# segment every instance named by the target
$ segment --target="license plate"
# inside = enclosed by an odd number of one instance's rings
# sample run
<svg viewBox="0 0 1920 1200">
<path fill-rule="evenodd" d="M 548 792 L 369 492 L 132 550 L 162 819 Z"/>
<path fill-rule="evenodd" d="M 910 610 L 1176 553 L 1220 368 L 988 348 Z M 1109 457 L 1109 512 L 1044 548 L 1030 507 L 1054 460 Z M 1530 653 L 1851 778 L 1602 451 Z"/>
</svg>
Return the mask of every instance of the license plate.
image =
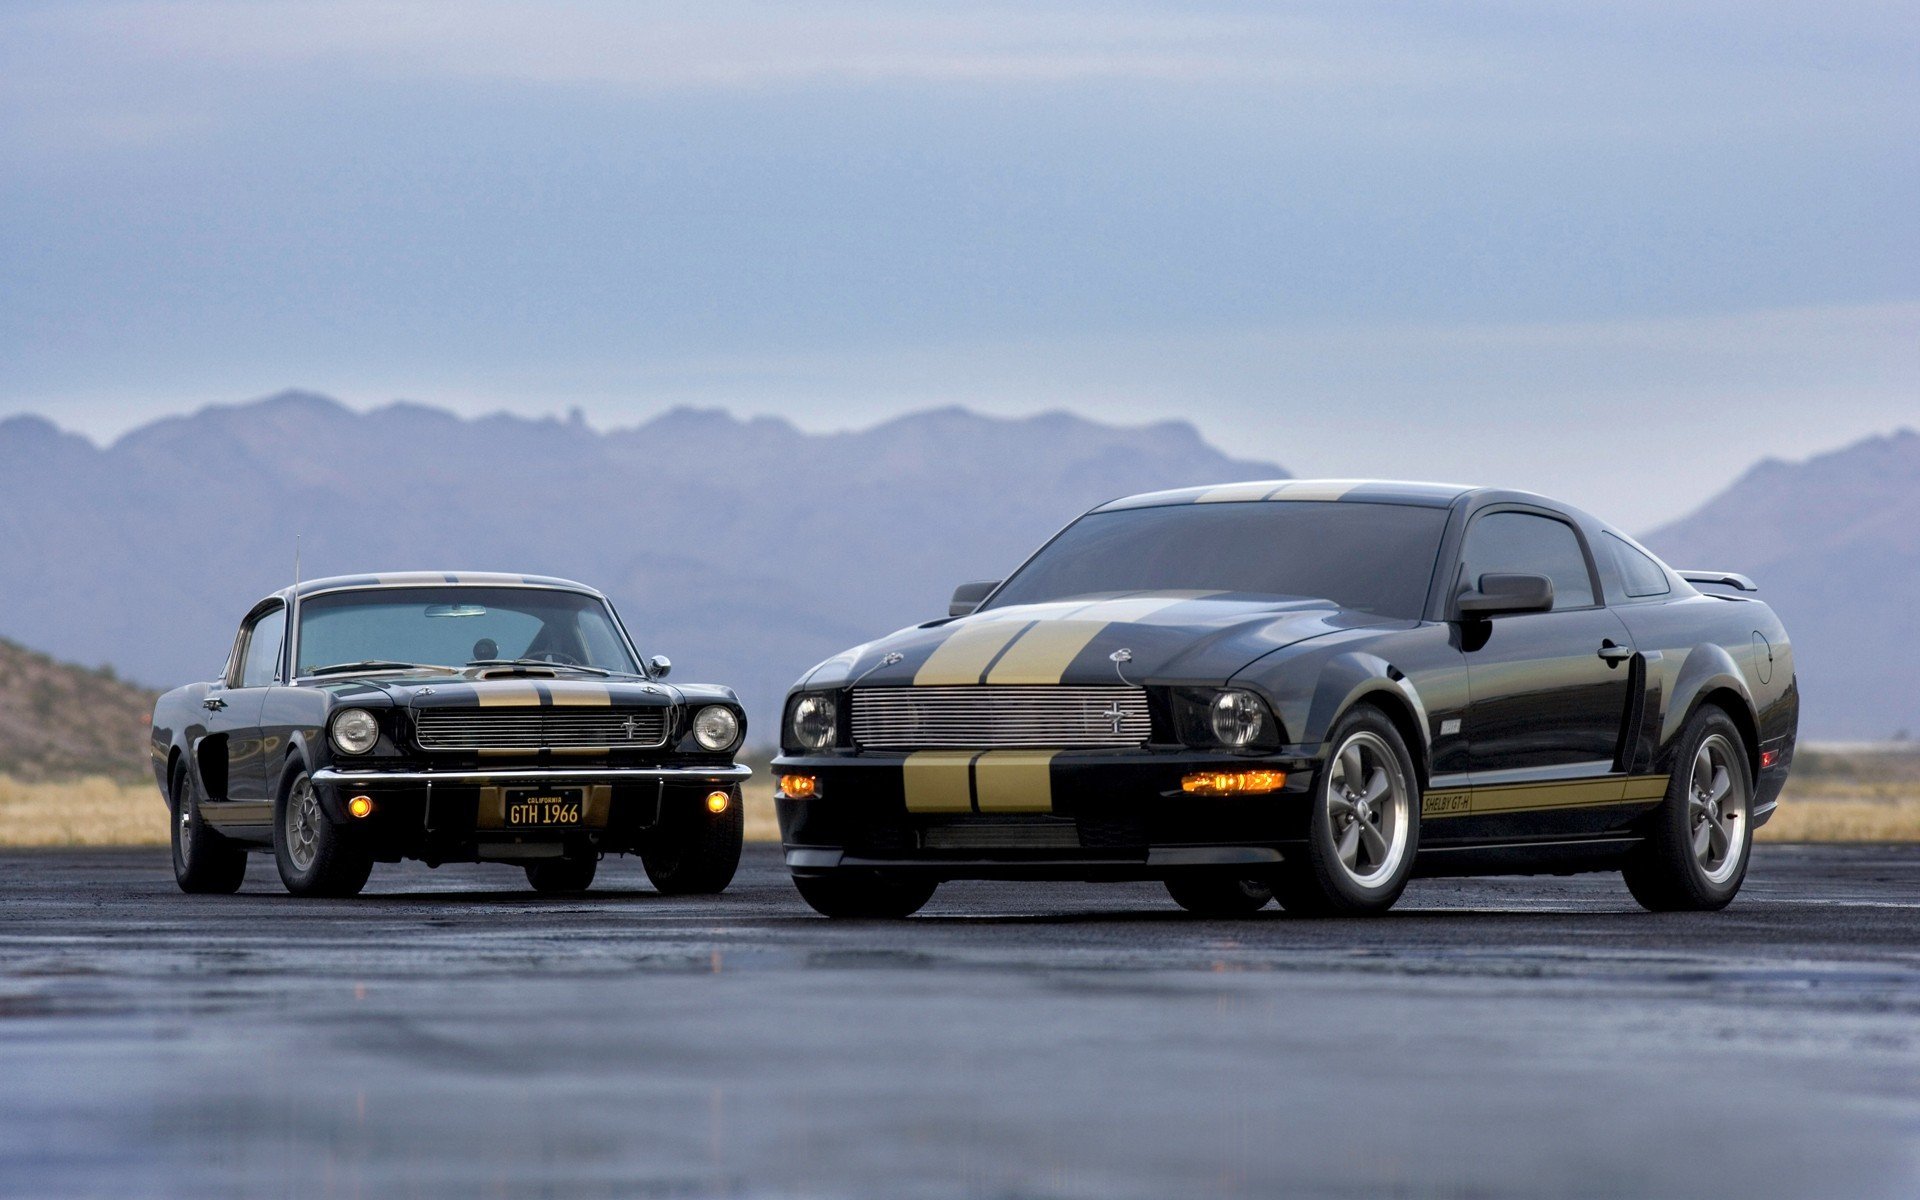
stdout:
<svg viewBox="0 0 1920 1200">
<path fill-rule="evenodd" d="M 580 789 L 557 789 L 545 791 L 509 790 L 505 798 L 505 822 L 508 826 L 526 828 L 573 828 L 583 825 L 584 809 L 584 792 Z"/>
</svg>

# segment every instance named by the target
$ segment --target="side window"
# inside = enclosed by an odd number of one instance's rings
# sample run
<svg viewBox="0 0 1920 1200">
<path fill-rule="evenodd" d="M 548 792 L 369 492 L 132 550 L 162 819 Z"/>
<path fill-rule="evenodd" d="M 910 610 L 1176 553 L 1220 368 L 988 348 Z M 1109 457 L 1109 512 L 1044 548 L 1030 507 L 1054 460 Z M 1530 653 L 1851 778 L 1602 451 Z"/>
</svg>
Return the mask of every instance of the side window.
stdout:
<svg viewBox="0 0 1920 1200">
<path fill-rule="evenodd" d="M 1595 593 L 1588 566 L 1573 528 L 1562 521 L 1524 512 L 1498 512 L 1478 518 L 1468 530 L 1463 553 L 1462 587 L 1474 587 L 1481 576 L 1490 573 L 1524 573 L 1546 575 L 1553 581 L 1555 610 L 1593 606 Z"/>
<path fill-rule="evenodd" d="M 240 687 L 262 687 L 272 685 L 277 677 L 286 622 L 286 612 L 283 606 L 261 616 L 254 624 L 249 632 L 242 669 Z"/>
<path fill-rule="evenodd" d="M 1671 589 L 1666 572 L 1657 561 L 1617 535 L 1607 532 L 1602 541 L 1612 556 L 1622 580 L 1625 593 L 1628 597 L 1649 597 L 1669 594 Z"/>
</svg>

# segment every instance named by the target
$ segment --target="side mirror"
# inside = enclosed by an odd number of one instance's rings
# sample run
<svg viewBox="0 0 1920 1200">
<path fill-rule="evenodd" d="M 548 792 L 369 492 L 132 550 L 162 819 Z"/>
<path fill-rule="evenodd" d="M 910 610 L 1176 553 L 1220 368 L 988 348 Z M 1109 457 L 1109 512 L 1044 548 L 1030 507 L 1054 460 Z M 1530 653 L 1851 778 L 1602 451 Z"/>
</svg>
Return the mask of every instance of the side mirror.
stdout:
<svg viewBox="0 0 1920 1200">
<path fill-rule="evenodd" d="M 1458 610 L 1463 616 L 1483 618 L 1506 614 L 1545 611 L 1552 608 L 1554 598 L 1552 580 L 1544 575 L 1521 573 L 1490 573 L 1480 576 L 1478 589 L 1464 594 L 1457 600 Z"/>
<path fill-rule="evenodd" d="M 645 663 L 649 675 L 657 679 L 663 679 L 671 673 L 672 663 L 670 659 L 663 655 L 655 655 L 648 658 Z"/>
<path fill-rule="evenodd" d="M 974 581 L 961 584 L 954 590 L 949 607 L 949 617 L 958 617 L 972 614 L 1002 581 L 998 580 Z"/>
</svg>

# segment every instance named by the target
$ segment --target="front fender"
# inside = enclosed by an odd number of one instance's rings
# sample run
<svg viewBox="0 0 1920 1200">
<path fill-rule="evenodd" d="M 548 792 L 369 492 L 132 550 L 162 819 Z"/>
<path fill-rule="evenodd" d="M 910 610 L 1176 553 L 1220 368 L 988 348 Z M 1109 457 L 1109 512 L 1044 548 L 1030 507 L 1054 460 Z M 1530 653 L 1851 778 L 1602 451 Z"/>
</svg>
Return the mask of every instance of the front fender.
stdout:
<svg viewBox="0 0 1920 1200">
<path fill-rule="evenodd" d="M 1424 776 L 1428 774 L 1431 754 L 1430 723 L 1424 702 L 1404 672 L 1385 659 L 1367 651 L 1351 650 L 1328 656 L 1317 665 L 1308 681 L 1298 662 L 1291 663 L 1292 670 L 1272 671 L 1262 680 L 1291 743 L 1311 753 L 1326 741 L 1336 721 L 1354 705 L 1373 696 L 1389 708 L 1390 714 L 1406 716 L 1402 731 L 1413 735 L 1408 744 Z"/>
</svg>

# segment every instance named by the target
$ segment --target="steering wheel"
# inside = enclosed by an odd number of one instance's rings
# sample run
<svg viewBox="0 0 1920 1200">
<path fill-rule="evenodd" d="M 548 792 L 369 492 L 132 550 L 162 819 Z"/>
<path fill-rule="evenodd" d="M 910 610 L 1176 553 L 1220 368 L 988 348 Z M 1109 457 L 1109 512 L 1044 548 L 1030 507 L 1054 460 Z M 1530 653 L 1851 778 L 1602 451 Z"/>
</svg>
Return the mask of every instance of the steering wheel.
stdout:
<svg viewBox="0 0 1920 1200">
<path fill-rule="evenodd" d="M 557 665 L 580 666 L 585 665 L 573 656 L 555 650 L 549 650 L 537 655 L 531 656 L 539 660 Z"/>
</svg>

